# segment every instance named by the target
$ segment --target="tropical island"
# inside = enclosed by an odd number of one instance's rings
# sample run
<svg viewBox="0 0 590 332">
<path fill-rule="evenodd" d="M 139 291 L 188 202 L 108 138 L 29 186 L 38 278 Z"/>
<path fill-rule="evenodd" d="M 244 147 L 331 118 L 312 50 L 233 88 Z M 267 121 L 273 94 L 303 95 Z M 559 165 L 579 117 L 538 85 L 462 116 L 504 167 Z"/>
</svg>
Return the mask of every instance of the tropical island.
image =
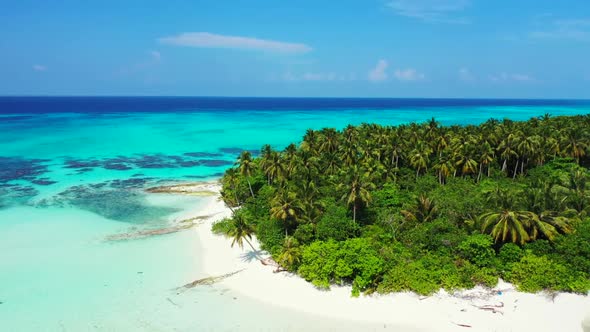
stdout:
<svg viewBox="0 0 590 332">
<path fill-rule="evenodd" d="M 245 245 L 255 234 L 263 250 L 268 251 L 283 270 L 294 272 L 317 287 L 326 289 L 333 285 L 352 285 L 352 295 L 409 291 L 426 295 L 442 289 L 451 291 L 480 285 L 493 287 L 502 279 L 515 285 L 518 290 L 528 292 L 549 291 L 587 294 L 590 289 L 590 159 L 587 154 L 590 144 L 590 116 L 567 116 L 553 117 L 546 115 L 523 122 L 490 120 L 480 125 L 442 126 L 433 119 L 428 122 L 394 126 L 367 124 L 347 127 L 341 131 L 331 128 L 307 131 L 300 144 L 291 144 L 280 152 L 265 144 L 257 158 L 247 151 L 242 152 L 235 166 L 227 170 L 222 179 L 221 198 L 233 210 L 232 216 L 213 224 L 213 232 L 233 237 L 232 244 Z"/>
</svg>

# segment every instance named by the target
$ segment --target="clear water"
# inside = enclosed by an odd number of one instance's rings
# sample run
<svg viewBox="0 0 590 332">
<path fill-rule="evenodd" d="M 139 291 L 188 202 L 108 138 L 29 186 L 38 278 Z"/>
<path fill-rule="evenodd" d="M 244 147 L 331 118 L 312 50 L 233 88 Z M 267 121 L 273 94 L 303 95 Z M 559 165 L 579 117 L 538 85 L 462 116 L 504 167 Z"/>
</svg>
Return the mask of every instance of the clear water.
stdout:
<svg viewBox="0 0 590 332">
<path fill-rule="evenodd" d="M 124 232 L 164 226 L 180 218 L 187 209 L 196 210 L 203 201 L 198 198 L 146 195 L 141 190 L 147 186 L 173 181 L 215 179 L 228 167 L 242 149 L 257 150 L 266 142 L 280 148 L 299 140 L 307 128 L 336 127 L 369 122 L 392 125 L 435 118 L 444 124 L 472 124 L 495 118 L 525 119 L 549 113 L 553 115 L 590 113 L 590 103 L 582 101 L 513 101 L 306 99 L 133 98 L 0 98 L 0 331 L 124 331 L 265 330 L 322 330 L 340 328 L 343 323 L 267 306 L 218 287 L 199 288 L 178 294 L 174 288 L 204 276 L 199 270 L 199 245 L 190 231 L 139 240 L 120 242 L 105 241 L 107 236 Z M 346 324 L 348 330 L 360 329 L 362 325 Z"/>
</svg>

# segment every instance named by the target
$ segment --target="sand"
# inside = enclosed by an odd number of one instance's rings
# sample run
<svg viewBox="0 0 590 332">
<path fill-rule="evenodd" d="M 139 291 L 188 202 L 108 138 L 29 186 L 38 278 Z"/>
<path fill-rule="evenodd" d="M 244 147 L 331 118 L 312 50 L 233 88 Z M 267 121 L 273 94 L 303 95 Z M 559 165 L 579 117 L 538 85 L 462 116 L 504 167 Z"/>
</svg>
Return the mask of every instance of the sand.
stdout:
<svg viewBox="0 0 590 332">
<path fill-rule="evenodd" d="M 394 326 L 399 331 L 582 331 L 582 320 L 590 311 L 590 297 L 564 293 L 553 296 L 544 293 L 534 294 L 517 292 L 512 284 L 501 281 L 493 290 L 481 287 L 451 294 L 442 290 L 430 297 L 424 297 L 411 293 L 363 296 L 351 298 L 351 287 L 333 287 L 328 291 L 319 290 L 298 276 L 287 272 L 273 273 L 274 267 L 261 264 L 250 247 L 246 245 L 242 249 L 237 246 L 231 247 L 231 240 L 211 233 L 211 224 L 220 219 L 231 216 L 231 212 L 218 197 L 211 197 L 202 211 L 190 211 L 194 215 L 210 216 L 199 227 L 189 230 L 195 232 L 202 250 L 200 262 L 205 273 L 211 276 L 219 276 L 239 270 L 243 271 L 221 281 L 222 285 L 248 297 L 276 306 L 313 314 L 333 319 L 381 324 L 385 327 Z M 200 185 L 199 190 L 219 192 L 219 185 L 211 183 Z M 259 248 L 257 240 L 253 239 L 254 248 Z M 269 257 L 265 252 L 259 252 L 264 257 Z"/>
</svg>

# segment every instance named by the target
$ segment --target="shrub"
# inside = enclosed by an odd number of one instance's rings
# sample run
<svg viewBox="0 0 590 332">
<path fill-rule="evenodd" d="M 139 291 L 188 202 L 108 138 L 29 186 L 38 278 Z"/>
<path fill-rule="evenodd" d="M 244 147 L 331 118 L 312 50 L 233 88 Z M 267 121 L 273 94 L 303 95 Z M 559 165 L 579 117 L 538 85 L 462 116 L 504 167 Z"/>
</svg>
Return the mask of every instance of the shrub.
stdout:
<svg viewBox="0 0 590 332">
<path fill-rule="evenodd" d="M 417 224 L 414 228 L 401 232 L 398 237 L 399 239 L 415 252 L 426 251 L 442 251 L 448 253 L 452 252 L 456 246 L 464 240 L 466 236 L 466 232 L 444 219 L 437 219 L 432 222 Z"/>
<path fill-rule="evenodd" d="M 586 220 L 577 225 L 575 232 L 573 234 L 560 236 L 556 239 L 554 244 L 556 252 L 553 256 L 566 263 L 570 269 L 573 269 L 584 273 L 590 276 L 590 219 L 586 219 Z"/>
<path fill-rule="evenodd" d="M 547 255 L 553 252 L 554 250 L 550 242 L 546 240 L 542 239 L 539 239 L 532 242 L 525 244 L 523 248 L 526 250 L 529 250 L 534 254 L 538 256 L 542 256 Z"/>
<path fill-rule="evenodd" d="M 312 242 L 315 238 L 314 229 L 314 225 L 312 224 L 304 224 L 298 226 L 293 235 L 295 239 L 297 239 L 298 242 L 302 244 L 307 244 Z"/>
<path fill-rule="evenodd" d="M 461 255 L 472 263 L 479 267 L 491 267 L 496 265 L 495 259 L 496 257 L 493 247 L 493 240 L 491 236 L 482 234 L 475 234 L 467 237 L 464 241 L 460 243 L 459 248 Z"/>
<path fill-rule="evenodd" d="M 281 252 L 283 243 L 285 238 L 284 228 L 282 223 L 275 219 L 271 219 L 269 218 L 260 220 L 257 227 L 257 231 L 256 235 L 261 244 L 261 249 L 269 251 L 274 257 Z"/>
<path fill-rule="evenodd" d="M 338 241 L 343 241 L 355 235 L 357 231 L 357 227 L 353 221 L 348 217 L 346 208 L 330 204 L 326 207 L 326 211 L 318 223 L 316 230 L 318 239 L 324 241 L 332 239 Z"/>
<path fill-rule="evenodd" d="M 519 290 L 529 292 L 537 292 L 543 290 L 563 291 L 572 292 L 587 293 L 590 288 L 590 280 L 583 274 L 577 271 L 570 270 L 565 266 L 552 260 L 545 256 L 536 256 L 531 252 L 527 252 L 518 263 L 512 264 L 512 269 L 507 275 L 507 281 L 514 283 Z"/>
<path fill-rule="evenodd" d="M 512 243 L 508 243 L 503 245 L 500 249 L 498 256 L 498 268 L 503 274 L 512 269 L 512 265 L 520 261 L 524 254 L 524 251 L 517 245 Z"/>
<path fill-rule="evenodd" d="M 334 282 L 345 283 L 352 283 L 352 288 L 353 296 L 357 296 L 362 291 L 364 291 L 374 284 L 376 277 L 383 271 L 383 261 L 375 250 L 366 239 L 360 238 L 339 242 L 331 241 L 317 241 L 303 249 L 302 261 L 298 271 L 302 277 L 311 282 L 317 287 L 322 288 L 329 288 L 330 283 Z"/>
</svg>

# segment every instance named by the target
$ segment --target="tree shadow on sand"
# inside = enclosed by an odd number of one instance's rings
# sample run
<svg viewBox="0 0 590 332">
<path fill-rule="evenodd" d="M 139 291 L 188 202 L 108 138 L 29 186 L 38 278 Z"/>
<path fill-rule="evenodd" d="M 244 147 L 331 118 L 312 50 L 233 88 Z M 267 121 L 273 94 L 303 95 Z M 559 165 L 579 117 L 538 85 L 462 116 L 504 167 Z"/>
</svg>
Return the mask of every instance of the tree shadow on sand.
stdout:
<svg viewBox="0 0 590 332">
<path fill-rule="evenodd" d="M 265 253 L 263 250 L 259 250 L 253 251 L 255 250 L 250 250 L 240 255 L 240 258 L 242 262 L 250 263 L 251 262 L 255 260 L 262 260 L 262 254 Z"/>
</svg>

